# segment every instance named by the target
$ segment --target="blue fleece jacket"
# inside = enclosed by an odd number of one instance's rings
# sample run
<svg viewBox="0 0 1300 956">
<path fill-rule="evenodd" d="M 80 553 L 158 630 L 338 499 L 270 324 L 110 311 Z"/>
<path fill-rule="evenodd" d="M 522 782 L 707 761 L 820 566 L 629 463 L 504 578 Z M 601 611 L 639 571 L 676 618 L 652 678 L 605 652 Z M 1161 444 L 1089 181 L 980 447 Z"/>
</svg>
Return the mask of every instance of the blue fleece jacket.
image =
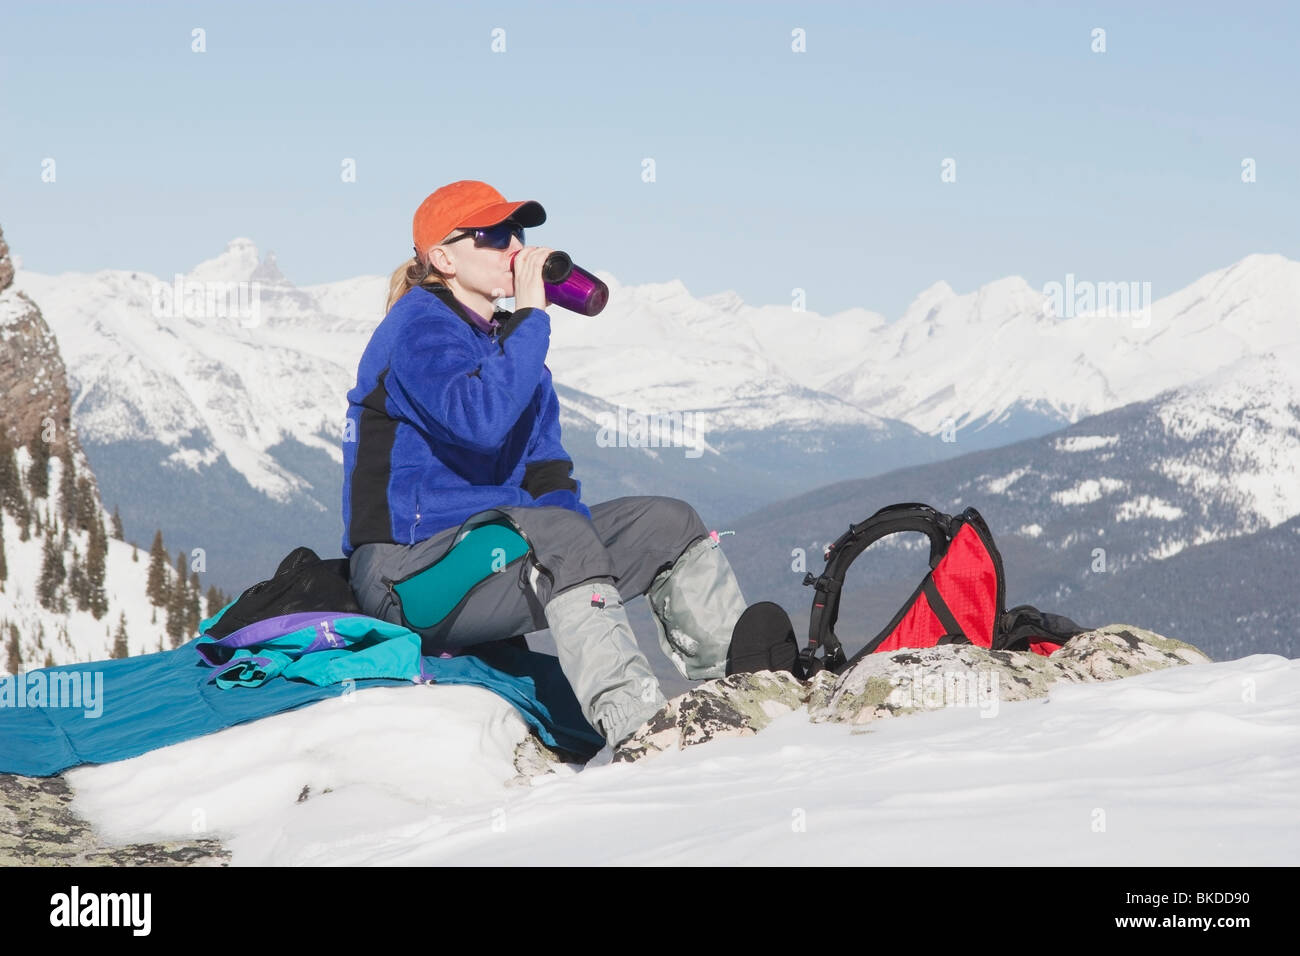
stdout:
<svg viewBox="0 0 1300 956">
<path fill-rule="evenodd" d="M 549 345 L 550 317 L 544 310 L 532 308 L 495 314 L 501 325 L 485 333 L 468 309 L 444 287 L 417 287 L 402 296 L 376 328 L 361 358 L 355 387 L 348 392 L 349 407 L 342 446 L 344 460 L 342 553 L 347 557 L 361 544 L 375 542 L 413 544 L 461 523 L 472 514 L 497 506 L 562 506 L 591 518 L 580 498 L 580 482 L 571 477 L 572 462 L 561 443 L 558 402 L 545 359 Z"/>
</svg>

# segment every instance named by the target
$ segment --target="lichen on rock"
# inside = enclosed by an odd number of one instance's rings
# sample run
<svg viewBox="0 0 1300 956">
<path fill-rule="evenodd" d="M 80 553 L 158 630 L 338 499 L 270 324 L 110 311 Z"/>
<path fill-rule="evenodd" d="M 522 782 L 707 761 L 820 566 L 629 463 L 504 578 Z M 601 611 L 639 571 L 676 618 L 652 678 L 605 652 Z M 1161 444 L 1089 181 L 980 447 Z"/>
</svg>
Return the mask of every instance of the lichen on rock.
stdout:
<svg viewBox="0 0 1300 956">
<path fill-rule="evenodd" d="M 1049 657 L 1028 651 L 990 650 L 966 644 L 904 649 L 868 655 L 839 676 L 823 670 L 804 682 L 787 672 L 763 671 L 710 680 L 672 700 L 615 752 L 614 762 L 631 762 L 655 753 L 692 746 L 725 736 L 747 736 L 760 732 L 775 716 L 806 707 L 811 722 L 838 722 L 859 725 L 879 719 L 955 706 L 985 706 L 1045 697 L 1056 682 L 1079 683 L 1117 679 L 1164 668 L 1211 661 L 1209 657 L 1191 645 L 1129 625 L 1115 624 L 1081 633 Z"/>
</svg>

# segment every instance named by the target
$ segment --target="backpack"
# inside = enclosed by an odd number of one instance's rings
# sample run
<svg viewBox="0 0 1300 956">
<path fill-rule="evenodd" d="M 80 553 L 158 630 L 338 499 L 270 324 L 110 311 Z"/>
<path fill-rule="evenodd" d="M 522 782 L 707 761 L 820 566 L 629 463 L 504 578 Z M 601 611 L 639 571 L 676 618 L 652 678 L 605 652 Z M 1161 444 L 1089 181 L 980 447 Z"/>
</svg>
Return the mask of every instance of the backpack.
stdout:
<svg viewBox="0 0 1300 956">
<path fill-rule="evenodd" d="M 220 612 L 215 622 L 203 633 L 218 640 L 246 626 L 271 617 L 306 611 L 327 611 L 362 614 L 349 580 L 349 562 L 347 558 L 322 559 L 308 547 L 300 546 L 288 554 L 280 563 L 272 578 L 250 586 L 237 599 Z"/>
<path fill-rule="evenodd" d="M 1048 656 L 1073 637 L 1087 630 L 1068 618 L 1024 604 L 1005 610 L 1005 580 L 1001 556 L 984 519 L 973 506 L 953 517 L 919 502 L 889 505 L 849 529 L 825 549 L 826 567 L 818 577 L 806 572 L 803 584 L 814 588 L 807 647 L 800 651 L 795 675 L 807 679 L 823 668 L 841 674 L 867 654 L 948 644 L 970 644 L 994 650 L 1029 651 Z M 834 631 L 845 574 L 852 562 L 873 543 L 893 534 L 908 531 L 925 533 L 930 541 L 929 572 L 887 625 L 854 656 L 846 660 L 843 648 Z M 823 658 L 815 656 L 821 647 Z"/>
</svg>

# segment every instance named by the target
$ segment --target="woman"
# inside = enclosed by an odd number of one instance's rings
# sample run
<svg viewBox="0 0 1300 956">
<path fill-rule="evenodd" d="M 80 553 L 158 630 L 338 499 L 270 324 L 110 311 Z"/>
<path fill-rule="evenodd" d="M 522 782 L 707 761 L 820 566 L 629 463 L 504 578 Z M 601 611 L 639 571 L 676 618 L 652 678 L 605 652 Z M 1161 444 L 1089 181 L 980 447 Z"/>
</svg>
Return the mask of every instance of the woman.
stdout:
<svg viewBox="0 0 1300 956">
<path fill-rule="evenodd" d="M 465 519 L 491 508 L 507 515 L 531 546 L 531 561 L 520 561 L 521 574 L 489 574 L 437 627 L 420 630 L 427 654 L 451 652 L 549 627 L 564 671 L 590 724 L 615 748 L 667 703 L 647 661 L 638 648 L 622 602 L 646 593 L 654 613 L 661 648 L 689 680 L 724 676 L 727 648 L 745 602 L 726 558 L 691 505 L 671 497 L 636 496 L 585 506 L 561 437 L 558 400 L 545 363 L 551 325 L 540 269 L 551 248 L 524 246 L 524 229 L 543 225 L 547 214 L 536 201 L 509 202 L 486 182 L 459 180 L 426 197 L 413 218 L 414 257 L 393 273 L 386 313 L 361 358 L 344 437 L 343 554 L 350 559 L 351 582 L 364 613 L 407 626 L 386 585 L 431 565 L 446 553 Z M 494 299 L 513 296 L 515 311 L 494 310 Z"/>
</svg>

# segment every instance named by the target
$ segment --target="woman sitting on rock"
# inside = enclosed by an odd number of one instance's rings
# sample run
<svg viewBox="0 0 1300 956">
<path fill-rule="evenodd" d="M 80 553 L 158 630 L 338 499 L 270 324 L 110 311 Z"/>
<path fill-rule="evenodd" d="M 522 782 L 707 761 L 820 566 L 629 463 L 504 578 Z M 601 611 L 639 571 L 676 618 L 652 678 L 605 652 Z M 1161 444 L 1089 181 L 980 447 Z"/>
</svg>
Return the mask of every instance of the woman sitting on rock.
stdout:
<svg viewBox="0 0 1300 956">
<path fill-rule="evenodd" d="M 615 748 L 665 705 L 665 699 L 628 621 L 623 601 L 647 594 L 663 650 L 683 676 L 694 680 L 722 677 L 733 628 L 746 605 L 729 563 L 694 508 L 675 497 L 631 496 L 586 506 L 561 439 L 558 401 L 546 361 L 551 325 L 541 271 L 550 248 L 524 245 L 524 229 L 543 225 L 547 214 L 536 200 L 510 202 L 485 182 L 459 180 L 428 195 L 413 216 L 414 257 L 394 272 L 386 314 L 363 352 L 349 405 L 344 451 L 342 554 L 350 558 L 351 582 L 365 614 L 407 626 L 389 585 L 435 563 L 456 543 L 457 531 L 467 518 L 489 509 L 505 514 L 532 548 L 519 573 L 489 574 L 436 626 L 422 630 L 425 654 L 456 653 L 476 645 L 549 627 L 560 663 L 589 723 Z M 499 297 L 514 297 L 515 311 L 493 310 Z"/>
</svg>

